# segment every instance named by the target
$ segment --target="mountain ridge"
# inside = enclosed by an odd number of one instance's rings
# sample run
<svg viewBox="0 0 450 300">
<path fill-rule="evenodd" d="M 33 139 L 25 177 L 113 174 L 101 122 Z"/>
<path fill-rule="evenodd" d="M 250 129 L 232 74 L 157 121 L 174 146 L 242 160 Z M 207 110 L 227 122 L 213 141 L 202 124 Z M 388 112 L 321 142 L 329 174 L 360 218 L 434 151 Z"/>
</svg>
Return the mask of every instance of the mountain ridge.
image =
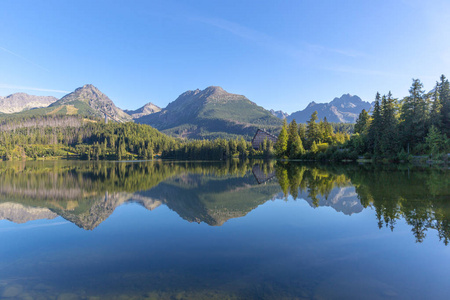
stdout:
<svg viewBox="0 0 450 300">
<path fill-rule="evenodd" d="M 162 109 L 156 105 L 151 102 L 148 102 L 148 103 L 141 107 L 135 110 L 129 110 L 125 109 L 124 112 L 131 116 L 134 120 L 135 119 L 154 113 L 161 111 Z"/>
<path fill-rule="evenodd" d="M 4 97 L 0 95 L 0 112 L 8 114 L 13 113 L 21 112 L 27 110 L 38 108 L 46 107 L 58 100 L 56 97 L 50 96 L 40 96 L 32 95 L 25 93 L 14 93 Z"/>
<path fill-rule="evenodd" d="M 326 117 L 328 122 L 339 123 L 355 123 L 360 112 L 364 109 L 368 112 L 372 106 L 370 102 L 364 101 L 358 96 L 349 94 L 347 93 L 338 98 L 337 96 L 331 101 L 327 103 L 317 103 L 313 101 L 309 103 L 305 109 L 294 112 L 286 118 L 288 122 L 290 122 L 295 119 L 297 123 L 306 123 L 310 118 L 313 112 L 317 110 L 319 119 L 323 119 Z"/>
<path fill-rule="evenodd" d="M 165 108 L 159 112 L 136 119 L 138 123 L 148 124 L 165 133 L 180 137 L 199 138 L 212 138 L 224 136 L 229 137 L 239 135 L 243 135 L 250 139 L 258 127 L 265 126 L 275 130 L 281 126 L 281 121 L 275 117 L 267 110 L 259 106 L 242 95 L 229 93 L 219 86 L 211 86 L 201 90 L 199 89 L 186 91 L 179 96 Z"/>
<path fill-rule="evenodd" d="M 82 109 L 87 113 L 99 117 L 103 117 L 105 112 L 109 115 L 116 119 L 123 121 L 130 121 L 131 117 L 122 110 L 116 106 L 110 98 L 104 94 L 97 88 L 91 84 L 85 84 L 85 85 L 76 89 L 72 92 L 64 96 L 56 102 L 52 103 L 49 107 L 53 107 L 64 106 L 70 105 L 76 108 L 77 110 Z"/>
</svg>

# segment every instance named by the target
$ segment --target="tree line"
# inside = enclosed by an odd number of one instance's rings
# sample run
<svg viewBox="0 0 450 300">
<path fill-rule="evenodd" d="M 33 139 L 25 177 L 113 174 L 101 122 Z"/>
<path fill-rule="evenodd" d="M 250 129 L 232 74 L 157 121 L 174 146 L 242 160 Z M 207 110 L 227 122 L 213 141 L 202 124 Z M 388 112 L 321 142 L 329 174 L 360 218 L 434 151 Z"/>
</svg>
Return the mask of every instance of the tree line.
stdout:
<svg viewBox="0 0 450 300">
<path fill-rule="evenodd" d="M 162 133 L 148 125 L 130 123 L 111 123 L 106 124 L 99 119 L 76 116 L 56 116 L 33 116 L 5 119 L 0 123 L 0 158 L 4 160 L 15 160 L 53 158 L 73 158 L 91 160 L 151 159 L 156 156 L 163 158 L 186 160 L 219 160 L 234 157 L 244 158 L 263 157 L 269 157 L 273 146 L 269 149 L 258 151 L 252 148 L 251 143 L 243 139 L 185 140 L 174 138 Z"/>
<path fill-rule="evenodd" d="M 360 156 L 375 159 L 385 159 L 389 161 L 398 161 L 411 159 L 412 155 L 432 154 L 437 158 L 447 159 L 445 154 L 450 151 L 450 88 L 448 80 L 443 74 L 433 90 L 426 93 L 419 79 L 414 79 L 408 96 L 400 100 L 392 96 L 391 92 L 382 96 L 377 92 L 372 113 L 364 110 L 360 113 L 354 127 L 354 132 L 351 136 L 340 132 L 333 132 L 332 128 L 326 119 L 317 123 L 317 112 L 313 113 L 306 125 L 297 125 L 294 120 L 287 126 L 286 121 L 279 135 L 275 150 L 276 156 L 280 158 L 325 160 L 355 160 Z"/>
<path fill-rule="evenodd" d="M 346 132 L 342 132 L 333 128 L 332 124 L 327 121 L 326 117 L 318 122 L 318 114 L 316 110 L 311 116 L 310 120 L 305 124 L 298 124 L 293 119 L 289 125 L 285 120 L 277 141 L 274 146 L 275 154 L 278 158 L 301 159 L 315 159 L 331 152 L 330 151 L 336 152 L 337 146 L 343 144 L 350 139 L 350 134 Z M 342 155 L 338 155 L 340 159 L 344 158 Z"/>
<path fill-rule="evenodd" d="M 414 79 L 408 96 L 399 101 L 390 92 L 386 95 L 376 94 L 373 112 L 371 116 L 364 109 L 360 114 L 355 126 L 355 133 L 346 147 L 368 157 L 396 159 L 403 159 L 409 155 L 417 155 L 430 153 L 435 155 L 447 153 L 450 149 L 450 88 L 448 80 L 443 74 L 433 90 L 427 93 L 423 89 L 423 85 L 419 79 Z"/>
</svg>

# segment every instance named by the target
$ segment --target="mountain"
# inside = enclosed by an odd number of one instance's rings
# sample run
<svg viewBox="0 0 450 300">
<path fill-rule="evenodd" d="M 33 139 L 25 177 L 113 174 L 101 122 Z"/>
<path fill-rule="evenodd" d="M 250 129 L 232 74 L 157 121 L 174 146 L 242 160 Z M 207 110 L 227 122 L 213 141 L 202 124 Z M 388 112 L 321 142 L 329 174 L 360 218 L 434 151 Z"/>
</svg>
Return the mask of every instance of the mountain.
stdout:
<svg viewBox="0 0 450 300">
<path fill-rule="evenodd" d="M 289 114 L 280 110 L 276 111 L 272 109 L 270 111 L 272 114 L 273 115 L 278 118 L 283 120 L 284 119 L 288 117 L 289 115 Z"/>
<path fill-rule="evenodd" d="M 0 96 L 0 112 L 5 113 L 14 113 L 21 112 L 27 110 L 38 108 L 46 107 L 53 103 L 57 101 L 57 98 L 50 96 L 39 96 L 31 95 L 24 93 L 15 93 L 5 97 Z"/>
<path fill-rule="evenodd" d="M 298 197 L 304 199 L 312 207 L 332 207 L 335 211 L 344 213 L 346 215 L 350 215 L 359 213 L 363 211 L 364 207 L 361 203 L 356 192 L 355 187 L 351 186 L 345 187 L 336 187 L 331 190 L 328 195 L 316 195 L 314 200 L 309 190 L 303 191 L 299 190 Z M 313 203 L 315 199 L 317 202 Z"/>
<path fill-rule="evenodd" d="M 199 138 L 207 138 L 228 137 L 245 136 L 248 140 L 253 136 L 257 129 L 262 127 L 271 132 L 278 132 L 282 121 L 274 116 L 268 111 L 252 102 L 243 95 L 232 94 L 227 92 L 220 87 L 215 86 L 211 86 L 203 90 L 188 91 L 182 94 L 165 108 L 159 112 L 155 113 L 136 119 L 137 122 L 151 125 L 165 133 L 180 137 Z"/>
<path fill-rule="evenodd" d="M 329 122 L 340 123 L 355 123 L 360 112 L 364 109 L 368 112 L 371 107 L 370 103 L 362 100 L 361 98 L 355 95 L 353 96 L 349 94 L 344 94 L 339 98 L 335 98 L 329 103 L 319 103 L 311 102 L 304 110 L 295 112 L 287 117 L 287 121 L 290 122 L 295 119 L 297 123 L 306 123 L 310 118 L 313 112 L 317 110 L 319 120 L 323 119 L 325 116 Z"/>
<path fill-rule="evenodd" d="M 150 102 L 140 108 L 136 110 L 124 110 L 124 112 L 131 116 L 134 119 L 140 118 L 145 116 L 148 115 L 161 111 L 161 108 Z"/>
<path fill-rule="evenodd" d="M 104 94 L 94 86 L 90 84 L 87 84 L 82 87 L 78 88 L 73 92 L 66 95 L 64 97 L 50 105 L 49 108 L 53 108 L 53 111 L 48 112 L 48 114 L 65 112 L 65 114 L 79 114 L 103 117 L 105 112 L 111 117 L 120 121 L 130 121 L 131 117 L 122 110 L 116 106 L 110 98 Z"/>
</svg>

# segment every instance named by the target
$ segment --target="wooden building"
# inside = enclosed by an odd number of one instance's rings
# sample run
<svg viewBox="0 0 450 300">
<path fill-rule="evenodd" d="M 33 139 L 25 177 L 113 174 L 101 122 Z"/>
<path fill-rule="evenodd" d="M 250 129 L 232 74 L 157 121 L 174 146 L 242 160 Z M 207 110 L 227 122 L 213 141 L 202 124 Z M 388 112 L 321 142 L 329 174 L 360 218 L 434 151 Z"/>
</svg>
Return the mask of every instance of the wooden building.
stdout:
<svg viewBox="0 0 450 300">
<path fill-rule="evenodd" d="M 252 140 L 252 147 L 257 150 L 259 150 L 261 146 L 265 139 L 274 143 L 276 143 L 278 138 L 275 136 L 261 129 L 258 129 L 254 136 Z"/>
</svg>

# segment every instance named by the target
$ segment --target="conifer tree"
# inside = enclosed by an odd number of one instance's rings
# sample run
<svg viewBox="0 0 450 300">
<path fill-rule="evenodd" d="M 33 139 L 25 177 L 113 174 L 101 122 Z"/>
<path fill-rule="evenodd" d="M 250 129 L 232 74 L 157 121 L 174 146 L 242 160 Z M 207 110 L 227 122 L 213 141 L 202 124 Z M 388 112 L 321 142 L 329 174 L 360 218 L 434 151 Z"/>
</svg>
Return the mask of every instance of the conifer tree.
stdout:
<svg viewBox="0 0 450 300">
<path fill-rule="evenodd" d="M 440 101 L 442 105 L 441 112 L 441 131 L 447 135 L 450 139 L 450 85 L 448 80 L 443 74 L 440 79 L 441 79 L 440 85 L 439 92 Z"/>
<path fill-rule="evenodd" d="M 307 122 L 306 137 L 306 143 L 307 149 L 311 147 L 313 142 L 319 142 L 321 134 L 320 133 L 319 126 L 316 122 L 318 119 L 318 114 L 316 110 L 311 116 L 310 120 Z"/>
<path fill-rule="evenodd" d="M 413 79 L 413 83 L 409 91 L 410 95 L 405 98 L 402 106 L 401 119 L 403 120 L 402 131 L 403 142 L 404 146 L 411 146 L 413 147 L 423 141 L 427 131 L 428 114 L 427 105 L 424 95 L 423 86 L 419 79 Z"/>
<path fill-rule="evenodd" d="M 287 148 L 287 152 L 286 154 L 288 157 L 292 156 L 290 154 L 291 147 L 297 135 L 298 137 L 298 128 L 295 119 L 291 121 L 291 122 L 288 126 L 288 135 Z"/>
<path fill-rule="evenodd" d="M 357 133 L 363 135 L 367 134 L 370 123 L 370 117 L 368 113 L 364 108 L 359 115 L 357 121 L 356 119 L 355 129 L 354 127 L 355 133 Z"/>
<path fill-rule="evenodd" d="M 381 111 L 380 104 L 380 100 L 381 98 L 379 93 L 377 92 L 375 100 L 374 111 L 372 117 L 371 126 L 370 124 L 368 135 L 368 149 L 373 153 L 378 155 L 381 151 L 380 144 L 380 134 L 383 128 Z"/>
<path fill-rule="evenodd" d="M 284 119 L 282 128 L 277 141 L 275 145 L 275 150 L 278 157 L 282 157 L 286 156 L 288 139 L 287 124 L 286 119 Z"/>
<path fill-rule="evenodd" d="M 381 145 L 380 144 L 382 153 L 386 156 L 392 156 L 396 154 L 398 150 L 398 122 L 396 116 L 396 104 L 395 106 L 396 99 L 393 98 L 390 91 L 387 96 L 383 96 L 382 106 L 381 108 L 382 122 L 383 126 L 380 139 Z"/>
</svg>

